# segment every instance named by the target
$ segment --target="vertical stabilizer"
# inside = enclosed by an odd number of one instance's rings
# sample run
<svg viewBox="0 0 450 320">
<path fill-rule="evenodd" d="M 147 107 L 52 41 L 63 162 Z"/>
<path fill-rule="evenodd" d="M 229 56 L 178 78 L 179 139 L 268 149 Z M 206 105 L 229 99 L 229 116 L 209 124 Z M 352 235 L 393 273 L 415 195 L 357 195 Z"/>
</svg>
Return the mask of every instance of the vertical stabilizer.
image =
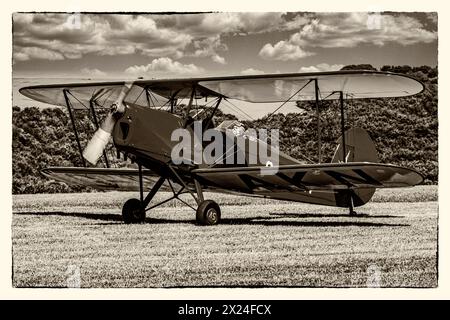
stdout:
<svg viewBox="0 0 450 320">
<path fill-rule="evenodd" d="M 345 161 L 344 161 L 343 152 L 342 135 L 338 140 L 338 145 L 336 149 L 335 153 L 332 159 L 332 163 L 342 162 L 379 162 L 377 152 L 374 143 L 370 137 L 367 131 L 361 128 L 355 127 L 356 128 L 351 128 L 345 132 Z"/>
<path fill-rule="evenodd" d="M 367 131 L 361 128 L 355 127 L 356 128 L 351 128 L 345 132 L 345 162 L 344 159 L 344 150 L 342 140 L 342 135 L 338 140 L 338 145 L 332 159 L 332 163 L 347 162 L 379 162 L 377 153 L 374 142 L 370 137 Z M 361 189 L 351 189 L 349 193 L 345 193 L 341 195 L 343 202 L 348 203 L 349 206 L 360 206 L 368 202 L 372 197 L 375 192 L 375 188 L 367 188 Z"/>
</svg>

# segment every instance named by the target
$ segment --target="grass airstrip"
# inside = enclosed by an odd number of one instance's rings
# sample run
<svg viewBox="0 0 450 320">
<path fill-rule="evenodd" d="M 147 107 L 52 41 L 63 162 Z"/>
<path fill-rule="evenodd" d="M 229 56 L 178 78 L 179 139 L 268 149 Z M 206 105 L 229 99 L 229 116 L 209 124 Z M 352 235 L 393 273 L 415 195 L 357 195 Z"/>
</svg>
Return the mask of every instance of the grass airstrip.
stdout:
<svg viewBox="0 0 450 320">
<path fill-rule="evenodd" d="M 65 287 L 73 285 L 74 276 L 79 277 L 75 284 L 84 287 L 364 287 L 437 287 L 437 239 L 438 217 L 437 186 L 420 186 L 406 189 L 378 190 L 372 201 L 357 210 L 359 216 L 349 217 L 347 209 L 209 193 L 205 194 L 205 199 L 213 199 L 221 205 L 222 220 L 219 225 L 208 227 L 195 225 L 195 211 L 179 202 L 172 202 L 148 212 L 145 224 L 124 225 L 121 218 L 121 208 L 125 200 L 138 194 L 121 192 L 70 194 L 14 195 L 12 225 L 13 287 Z M 160 193 L 158 199 L 166 198 L 169 193 Z M 185 200 L 193 201 L 186 195 Z"/>
</svg>

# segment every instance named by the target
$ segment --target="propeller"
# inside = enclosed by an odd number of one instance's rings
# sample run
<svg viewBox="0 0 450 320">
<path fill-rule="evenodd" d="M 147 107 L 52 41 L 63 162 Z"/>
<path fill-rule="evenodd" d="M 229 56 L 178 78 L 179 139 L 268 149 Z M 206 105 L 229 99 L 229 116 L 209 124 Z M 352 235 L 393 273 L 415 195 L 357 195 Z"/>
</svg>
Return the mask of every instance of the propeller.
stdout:
<svg viewBox="0 0 450 320">
<path fill-rule="evenodd" d="M 111 106 L 110 111 L 105 118 L 93 136 L 88 143 L 83 152 L 83 156 L 90 164 L 95 165 L 98 161 L 106 147 L 109 141 L 116 122 L 119 116 L 125 112 L 125 107 L 123 101 L 133 85 L 130 83 L 125 83 L 117 99 Z"/>
</svg>

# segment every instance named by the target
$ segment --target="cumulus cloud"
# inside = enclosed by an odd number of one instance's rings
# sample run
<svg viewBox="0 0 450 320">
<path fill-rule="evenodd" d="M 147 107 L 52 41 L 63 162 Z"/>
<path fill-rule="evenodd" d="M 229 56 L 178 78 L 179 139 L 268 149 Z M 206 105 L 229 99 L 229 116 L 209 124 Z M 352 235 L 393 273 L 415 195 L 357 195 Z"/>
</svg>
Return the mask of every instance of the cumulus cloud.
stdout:
<svg viewBox="0 0 450 320">
<path fill-rule="evenodd" d="M 184 49 L 193 39 L 189 34 L 177 32 L 173 30 L 157 27 L 156 23 L 151 16 L 146 15 L 130 16 L 125 15 L 115 17 L 115 23 L 108 23 L 108 32 L 101 33 L 104 41 L 122 47 L 134 47 L 137 51 L 141 51 L 148 55 L 152 55 L 152 50 L 156 49 L 165 50 L 168 54 L 171 50 L 174 55 L 178 51 Z M 113 27 L 117 24 L 117 28 Z"/>
<path fill-rule="evenodd" d="M 313 53 L 305 51 L 297 45 L 293 44 L 288 41 L 280 41 L 273 46 L 269 43 L 263 46 L 258 55 L 264 59 L 271 60 L 279 60 L 284 61 L 293 60 L 297 60 L 301 58 L 313 55 Z"/>
<path fill-rule="evenodd" d="M 75 14 L 27 14 L 17 13 L 13 15 L 14 52 L 18 61 L 33 59 L 35 55 L 28 55 L 21 49 L 27 47 L 34 47 L 59 53 L 59 57 L 70 59 L 77 59 L 87 54 L 106 55 L 116 55 L 139 54 L 155 58 L 163 56 L 178 59 L 184 56 L 199 57 L 197 58 L 210 57 L 215 63 L 224 64 L 225 60 L 219 52 L 229 50 L 222 42 L 222 36 L 230 34 L 250 34 L 267 32 L 285 28 L 286 22 L 284 13 L 247 13 L 223 13 L 172 15 L 153 15 Z M 55 59 L 56 55 L 46 55 L 50 58 Z"/>
<path fill-rule="evenodd" d="M 418 43 L 428 43 L 437 39 L 437 32 L 427 30 L 420 21 L 413 17 L 402 15 L 397 16 L 365 13 L 350 13 L 330 14 L 328 13 L 319 15 L 299 31 L 291 36 L 290 41 L 295 44 L 301 46 L 329 48 L 334 47 L 354 47 L 361 44 L 371 44 L 382 46 L 390 42 L 394 42 L 404 45 L 408 45 Z"/>
<path fill-rule="evenodd" d="M 161 58 L 155 59 L 149 64 L 145 65 L 136 65 L 128 67 L 125 71 L 125 73 L 136 76 L 140 76 L 151 73 L 167 75 L 172 76 L 181 75 L 194 75 L 202 73 L 205 70 L 193 64 L 183 64 L 177 61 L 174 61 L 166 56 Z"/>
<path fill-rule="evenodd" d="M 15 52 L 13 56 L 16 61 L 24 61 L 32 59 L 36 59 L 57 60 L 62 60 L 65 58 L 64 57 L 61 53 L 54 51 L 37 47 L 24 47 L 26 48 L 21 48 Z"/>
<path fill-rule="evenodd" d="M 197 38 L 204 38 L 213 37 L 222 34 L 255 34 L 273 31 L 287 28 L 286 15 L 281 12 L 226 12 L 224 13 L 192 14 L 182 15 L 166 15 L 154 16 L 158 26 L 172 29 L 187 33 Z"/>
<path fill-rule="evenodd" d="M 249 69 L 242 70 L 241 73 L 243 75 L 249 75 L 264 74 L 265 72 L 261 70 L 252 68 L 247 68 Z"/>
<path fill-rule="evenodd" d="M 80 71 L 82 75 L 93 77 L 101 77 L 106 76 L 106 73 L 96 68 L 82 68 Z"/>
<path fill-rule="evenodd" d="M 221 64 L 226 64 L 226 62 L 225 58 L 216 54 L 211 57 L 214 62 Z"/>
<path fill-rule="evenodd" d="M 217 53 L 219 51 L 224 51 L 228 50 L 227 46 L 221 42 L 220 36 L 215 36 L 213 37 L 203 38 L 199 40 L 193 41 L 193 46 L 195 50 L 192 54 L 188 54 L 189 56 L 196 57 L 211 57 L 212 61 L 221 64 L 226 64 L 225 58 L 224 58 Z"/>
<path fill-rule="evenodd" d="M 333 71 L 337 71 L 341 69 L 345 66 L 342 64 L 336 64 L 330 65 L 326 63 L 322 63 L 314 66 L 302 67 L 299 70 L 299 72 L 316 72 Z"/>
<path fill-rule="evenodd" d="M 15 61 L 38 59 L 58 60 L 65 59 L 78 59 L 88 54 L 104 56 L 137 54 L 153 58 L 166 57 L 176 60 L 182 57 L 209 58 L 216 63 L 225 64 L 224 53 L 228 48 L 224 42 L 225 36 L 259 34 L 276 31 L 291 33 L 287 38 L 264 44 L 258 54 L 264 59 L 287 61 L 300 59 L 314 54 L 314 48 L 351 47 L 363 44 L 370 44 L 382 46 L 389 42 L 407 45 L 418 43 L 427 43 L 437 40 L 436 26 L 437 14 L 429 13 L 426 20 L 433 26 L 427 29 L 414 15 L 396 14 L 340 13 L 321 13 L 241 12 L 239 13 L 223 13 L 162 15 L 150 14 L 129 15 L 105 14 L 29 14 L 17 13 L 13 15 L 13 53 Z"/>
<path fill-rule="evenodd" d="M 36 47 L 57 52 L 67 59 L 76 59 L 91 53 L 98 55 L 123 55 L 137 53 L 144 55 L 156 57 L 162 54 L 176 58 L 180 58 L 184 49 L 194 39 L 188 34 L 158 27 L 150 15 L 107 15 L 85 14 L 79 15 L 77 23 L 68 23 L 73 17 L 69 14 L 15 14 L 13 18 L 14 22 L 13 38 L 14 42 L 14 52 L 22 52 L 23 47 Z M 19 59 L 24 55 L 19 53 Z"/>
<path fill-rule="evenodd" d="M 242 35 L 257 34 L 279 30 L 290 30 L 297 29 L 308 21 L 305 14 L 285 14 L 281 12 L 238 12 L 236 13 L 220 13 L 165 15 L 147 14 L 134 15 L 96 14 L 28 14 L 17 13 L 13 15 L 14 27 L 14 48 L 15 52 L 24 47 L 36 47 L 57 52 L 67 59 L 77 59 L 87 54 L 106 55 L 116 55 L 139 54 L 155 58 L 163 56 L 178 59 L 184 56 L 188 56 L 200 58 L 209 57 L 217 63 L 224 64 L 225 60 L 220 52 L 229 50 L 222 41 L 223 36 L 238 34 Z M 16 52 L 19 61 L 26 59 L 24 53 Z"/>
<path fill-rule="evenodd" d="M 423 24 L 417 19 L 411 16 L 401 15 L 361 13 L 321 13 L 309 16 L 309 22 L 303 25 L 298 32 L 291 35 L 287 40 L 280 41 L 274 45 L 268 43 L 263 46 L 259 53 L 262 58 L 274 60 L 293 60 L 300 59 L 312 54 L 311 50 L 316 47 L 327 48 L 345 47 L 349 48 L 364 44 L 370 44 L 379 46 L 383 46 L 388 43 L 397 43 L 403 45 L 410 45 L 418 43 L 429 43 L 437 39 L 437 31 L 433 31 L 427 30 Z"/>
</svg>

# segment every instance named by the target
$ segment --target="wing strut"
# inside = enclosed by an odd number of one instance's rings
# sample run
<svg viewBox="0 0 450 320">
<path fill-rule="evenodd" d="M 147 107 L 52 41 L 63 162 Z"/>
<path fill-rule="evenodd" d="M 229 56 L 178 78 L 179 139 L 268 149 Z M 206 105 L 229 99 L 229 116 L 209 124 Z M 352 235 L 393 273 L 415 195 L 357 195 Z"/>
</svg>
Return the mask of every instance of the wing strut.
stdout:
<svg viewBox="0 0 450 320">
<path fill-rule="evenodd" d="M 344 94 L 342 90 L 338 91 L 334 91 L 326 97 L 325 96 L 324 100 L 333 95 L 338 94 L 339 94 L 339 102 L 341 122 L 341 129 L 342 145 L 342 149 L 343 153 L 342 160 L 343 163 L 347 163 L 346 143 L 345 136 L 345 115 L 344 100 L 343 96 Z M 350 215 L 354 215 L 358 214 L 354 211 L 354 204 L 353 202 L 354 192 L 349 185 L 348 189 L 349 199 L 349 204 L 348 206 Z"/>
<path fill-rule="evenodd" d="M 174 93 L 172 95 L 170 99 L 170 112 L 173 113 L 174 113 L 174 107 L 176 107 L 176 100 L 177 94 L 183 89 L 180 89 L 178 90 Z"/>
<path fill-rule="evenodd" d="M 342 160 L 345 164 L 347 162 L 346 151 L 345 130 L 345 125 L 344 108 L 344 104 L 343 91 L 341 90 L 342 91 L 337 91 L 334 93 L 339 93 L 340 112 L 341 118 L 341 129 L 343 158 Z M 354 192 L 349 186 L 348 194 L 349 192 L 349 212 L 351 216 L 353 216 L 357 214 L 354 210 L 354 206 L 353 201 Z"/>
<path fill-rule="evenodd" d="M 317 122 L 318 142 L 318 161 L 319 165 L 322 161 L 321 152 L 321 126 L 320 119 L 319 100 L 319 92 L 318 79 L 314 79 L 315 87 L 315 102 L 317 114 Z"/>
<path fill-rule="evenodd" d="M 183 128 L 185 128 L 188 126 L 189 122 L 189 113 L 191 109 L 195 97 L 196 89 L 196 83 L 194 83 L 192 87 L 192 89 L 189 102 L 186 108 L 185 113 L 184 120 L 184 124 Z"/>
<path fill-rule="evenodd" d="M 152 100 L 151 99 L 148 86 L 145 87 L 146 97 L 147 103 L 149 108 L 151 108 L 151 104 L 153 104 L 154 105 Z"/>
<path fill-rule="evenodd" d="M 69 92 L 65 89 L 64 88 L 63 93 L 68 110 L 71 121 L 73 128 L 79 151 L 83 166 L 86 167 L 86 165 L 84 157 L 82 155 L 83 151 L 81 145 L 76 127 L 74 117 L 72 112 L 72 108 L 69 97 L 68 98 L 67 92 Z"/>
<path fill-rule="evenodd" d="M 214 108 L 210 115 L 207 119 L 206 121 L 206 125 L 203 127 L 208 128 L 211 122 L 213 117 L 217 110 L 222 100 L 222 97 L 219 97 L 215 107 Z"/>
<path fill-rule="evenodd" d="M 344 163 L 347 162 L 346 157 L 346 150 L 345 131 L 345 126 L 344 111 L 344 107 L 343 92 L 339 90 L 340 111 L 341 113 L 341 132 L 343 148 L 343 161 Z"/>
</svg>

